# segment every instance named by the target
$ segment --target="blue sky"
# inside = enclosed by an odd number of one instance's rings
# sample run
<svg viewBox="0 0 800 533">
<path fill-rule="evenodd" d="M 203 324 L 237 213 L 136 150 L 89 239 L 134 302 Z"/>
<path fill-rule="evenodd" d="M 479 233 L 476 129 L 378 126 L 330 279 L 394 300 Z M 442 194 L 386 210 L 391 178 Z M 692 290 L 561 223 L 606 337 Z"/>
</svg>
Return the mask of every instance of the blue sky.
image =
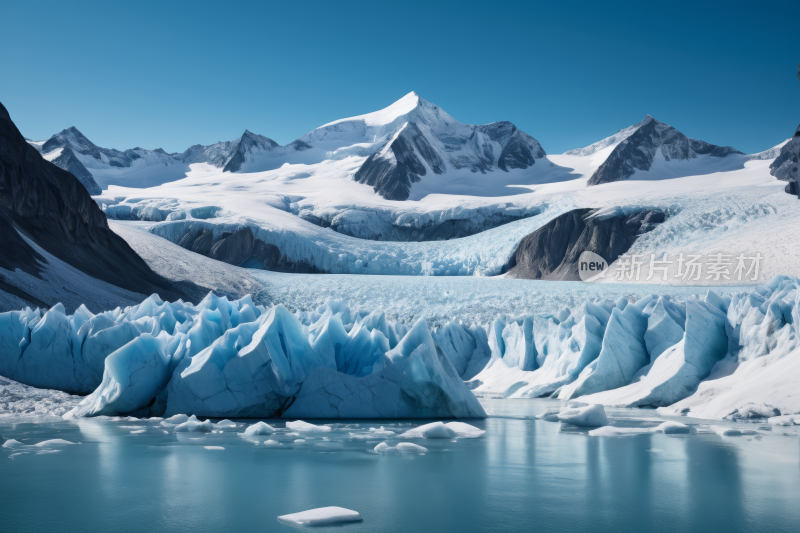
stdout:
<svg viewBox="0 0 800 533">
<path fill-rule="evenodd" d="M 507 119 L 538 139 L 549 154 L 587 145 L 641 120 L 648 113 L 694 138 L 753 152 L 766 149 L 790 136 L 800 120 L 800 86 L 798 82 L 800 2 L 484 2 L 143 2 L 1 2 L 0 99 L 24 135 L 41 140 L 73 124 L 99 146 L 123 149 L 139 146 L 180 152 L 193 144 L 235 139 L 247 128 L 284 144 L 326 122 L 380 109 L 413 90 L 462 122 L 478 124 Z"/>
</svg>

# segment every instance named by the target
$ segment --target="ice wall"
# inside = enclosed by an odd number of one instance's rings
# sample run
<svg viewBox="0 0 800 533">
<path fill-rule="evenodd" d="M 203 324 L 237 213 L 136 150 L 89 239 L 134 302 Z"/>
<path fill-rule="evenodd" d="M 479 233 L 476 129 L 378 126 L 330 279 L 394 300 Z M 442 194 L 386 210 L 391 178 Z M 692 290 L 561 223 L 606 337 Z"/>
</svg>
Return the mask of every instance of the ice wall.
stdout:
<svg viewBox="0 0 800 533">
<path fill-rule="evenodd" d="M 779 276 L 750 292 L 722 298 L 710 290 L 705 298 L 677 302 L 663 296 L 651 295 L 632 303 L 625 300 L 588 302 L 575 309 L 564 309 L 556 315 L 524 317 L 508 323 L 499 318 L 488 327 L 491 356 L 488 365 L 467 384 L 478 396 L 512 398 L 551 396 L 583 403 L 631 407 L 658 407 L 669 413 L 711 418 L 753 418 L 800 413 L 800 350 L 797 345 L 800 317 L 800 279 Z M 522 350 L 518 348 L 524 327 L 530 327 L 531 345 Z M 535 367 L 519 356 L 523 353 L 535 355 Z"/>
</svg>

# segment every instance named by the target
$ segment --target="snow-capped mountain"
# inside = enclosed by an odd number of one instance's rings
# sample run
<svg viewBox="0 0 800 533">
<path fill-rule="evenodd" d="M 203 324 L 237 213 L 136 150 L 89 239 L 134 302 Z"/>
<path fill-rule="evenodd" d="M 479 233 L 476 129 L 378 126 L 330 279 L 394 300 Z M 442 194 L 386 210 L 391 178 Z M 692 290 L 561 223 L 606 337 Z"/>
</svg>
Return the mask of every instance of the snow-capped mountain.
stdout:
<svg viewBox="0 0 800 533">
<path fill-rule="evenodd" d="M 459 123 L 439 107 L 411 92 L 390 106 L 380 111 L 329 123 L 297 139 L 310 146 L 326 148 L 332 160 L 352 155 L 369 156 L 355 174 L 356 181 L 372 185 L 375 191 L 386 199 L 406 200 L 414 183 L 422 181 L 424 176 L 440 175 L 462 171 L 484 174 L 490 172 L 529 168 L 546 155 L 538 141 L 517 128 L 512 123 L 504 121 L 478 126 Z"/>
<path fill-rule="evenodd" d="M 80 181 L 91 195 L 97 195 L 102 193 L 102 189 L 96 182 L 91 174 L 76 156 L 69 144 L 64 146 L 43 154 L 43 157 L 58 167 L 71 173 Z"/>
<path fill-rule="evenodd" d="M 137 147 L 123 151 L 99 147 L 89 140 L 76 127 L 70 127 L 56 134 L 44 143 L 28 142 L 42 153 L 44 157 L 63 169 L 73 173 L 93 195 L 100 194 L 103 187 L 110 185 L 122 185 L 136 187 L 147 187 L 184 178 L 192 163 L 204 163 L 228 172 L 238 172 L 244 163 L 279 147 L 278 143 L 266 137 L 245 130 L 244 134 L 235 140 L 207 145 L 194 145 L 182 153 L 169 154 L 162 149 L 149 150 Z"/>
<path fill-rule="evenodd" d="M 649 117 L 643 120 L 643 121 L 623 129 L 615 134 L 583 148 L 574 149 L 564 152 L 564 155 L 579 156 L 585 157 L 593 155 L 602 150 L 611 146 L 615 146 L 628 138 L 640 128 Z"/>
<path fill-rule="evenodd" d="M 524 183 L 524 178 L 505 176 L 514 171 L 529 169 L 546 155 L 538 141 L 506 121 L 477 126 L 460 123 L 440 108 L 412 92 L 386 108 L 379 111 L 326 124 L 283 146 L 268 138 L 246 130 L 240 138 L 211 145 L 193 145 L 184 152 L 169 154 L 160 149 L 152 150 L 137 148 L 122 151 L 98 147 L 74 127 L 62 131 L 43 143 L 30 142 L 47 157 L 78 176 L 92 176 L 103 190 L 111 185 L 144 188 L 182 179 L 192 172 L 191 165 L 205 164 L 225 172 L 259 172 L 277 169 L 286 163 L 312 165 L 353 158 L 353 164 L 337 176 L 373 186 L 375 193 L 392 200 L 405 200 L 412 196 L 412 189 L 418 183 L 416 196 L 422 197 L 431 192 L 447 192 L 479 189 L 486 186 L 505 187 L 502 179 L 482 180 L 476 176 L 500 171 L 507 182 Z M 65 147 L 70 147 L 72 155 L 59 160 Z"/>
<path fill-rule="evenodd" d="M 278 143 L 264 136 L 246 130 L 242 136 L 232 141 L 222 142 L 207 146 L 201 145 L 194 145 L 181 154 L 172 154 L 175 158 L 187 164 L 196 163 L 208 163 L 227 172 L 238 172 L 244 162 L 266 152 L 270 152 L 279 147 Z"/>
<path fill-rule="evenodd" d="M 656 162 L 668 164 L 672 161 L 691 161 L 703 156 L 720 159 L 735 155 L 745 155 L 731 147 L 722 147 L 689 138 L 671 126 L 661 122 L 648 115 L 644 120 L 586 148 L 568 151 L 565 155 L 593 155 L 602 150 L 613 146 L 614 148 L 588 180 L 588 186 L 629 179 L 637 172 L 649 172 Z M 700 169 L 675 167 L 678 175 L 688 175 L 707 173 Z M 740 162 L 731 160 L 734 164 L 742 163 L 746 158 Z M 674 173 L 670 173 L 670 177 L 675 177 Z"/>
</svg>

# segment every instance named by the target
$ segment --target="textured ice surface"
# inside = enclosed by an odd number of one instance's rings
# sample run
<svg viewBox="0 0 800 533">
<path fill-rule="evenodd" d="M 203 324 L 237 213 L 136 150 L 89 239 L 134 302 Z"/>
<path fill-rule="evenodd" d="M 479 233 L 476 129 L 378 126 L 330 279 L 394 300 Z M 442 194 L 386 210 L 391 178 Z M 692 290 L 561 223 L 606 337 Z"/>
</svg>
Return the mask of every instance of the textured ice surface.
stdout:
<svg viewBox="0 0 800 533">
<path fill-rule="evenodd" d="M 88 416 L 128 414 L 169 416 L 162 424 L 179 432 L 205 430 L 199 421 L 184 419 L 187 414 L 218 417 L 357 418 L 481 417 L 485 414 L 473 394 L 467 389 L 445 353 L 438 349 L 425 320 L 420 319 L 411 328 L 400 322 L 387 321 L 384 312 L 352 311 L 345 302 L 333 302 L 311 311 L 291 313 L 281 305 L 268 309 L 254 304 L 249 296 L 233 301 L 210 294 L 200 304 L 164 303 L 155 294 L 137 306 L 93 315 L 83 308 L 68 317 L 60 305 L 42 314 L 40 310 L 0 313 L 0 372 L 16 378 L 61 389 L 76 390 L 76 376 L 87 375 L 97 381 L 98 367 L 103 366 L 102 381 L 68 416 Z M 306 431 L 310 428 L 299 421 L 297 431 Z"/>
<path fill-rule="evenodd" d="M 465 423 L 457 422 L 451 422 L 447 423 L 439 422 L 433 422 L 407 431 L 399 436 L 403 438 L 450 439 L 457 437 L 461 437 L 472 438 L 479 437 L 485 433 L 485 431 Z"/>
<path fill-rule="evenodd" d="M 339 507 L 325 507 L 286 515 L 279 516 L 278 521 L 288 524 L 298 526 L 324 526 L 352 522 L 363 521 L 362 517 L 358 512 Z"/>
<path fill-rule="evenodd" d="M 19 383 L 4 377 L 0 376 L 0 418 L 12 417 L 16 418 L 41 417 L 60 417 L 75 407 L 83 398 L 79 396 L 75 396 L 56 390 L 40 389 Z"/>
</svg>

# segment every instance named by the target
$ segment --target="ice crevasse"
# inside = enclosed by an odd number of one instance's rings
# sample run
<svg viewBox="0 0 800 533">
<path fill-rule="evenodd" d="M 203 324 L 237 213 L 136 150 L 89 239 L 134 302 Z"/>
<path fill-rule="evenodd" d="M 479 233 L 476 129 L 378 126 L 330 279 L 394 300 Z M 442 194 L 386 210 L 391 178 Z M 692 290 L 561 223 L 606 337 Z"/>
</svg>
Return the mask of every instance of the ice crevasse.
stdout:
<svg viewBox="0 0 800 533">
<path fill-rule="evenodd" d="M 291 313 L 282 305 L 266 308 L 254 305 L 249 296 L 235 302 L 210 294 L 196 306 L 182 302 L 164 303 L 155 294 L 137 306 L 94 315 L 83 307 L 68 317 L 60 304 L 45 312 L 26 310 L 0 314 L 0 375 L 36 386 L 90 394 L 66 416 L 191 414 L 204 417 L 384 418 L 453 417 L 460 418 L 485 417 L 485 412 L 444 352 L 437 347 L 423 318 L 410 327 L 386 320 L 384 312 L 352 312 L 346 303 L 332 302 L 312 312 Z"/>
</svg>

